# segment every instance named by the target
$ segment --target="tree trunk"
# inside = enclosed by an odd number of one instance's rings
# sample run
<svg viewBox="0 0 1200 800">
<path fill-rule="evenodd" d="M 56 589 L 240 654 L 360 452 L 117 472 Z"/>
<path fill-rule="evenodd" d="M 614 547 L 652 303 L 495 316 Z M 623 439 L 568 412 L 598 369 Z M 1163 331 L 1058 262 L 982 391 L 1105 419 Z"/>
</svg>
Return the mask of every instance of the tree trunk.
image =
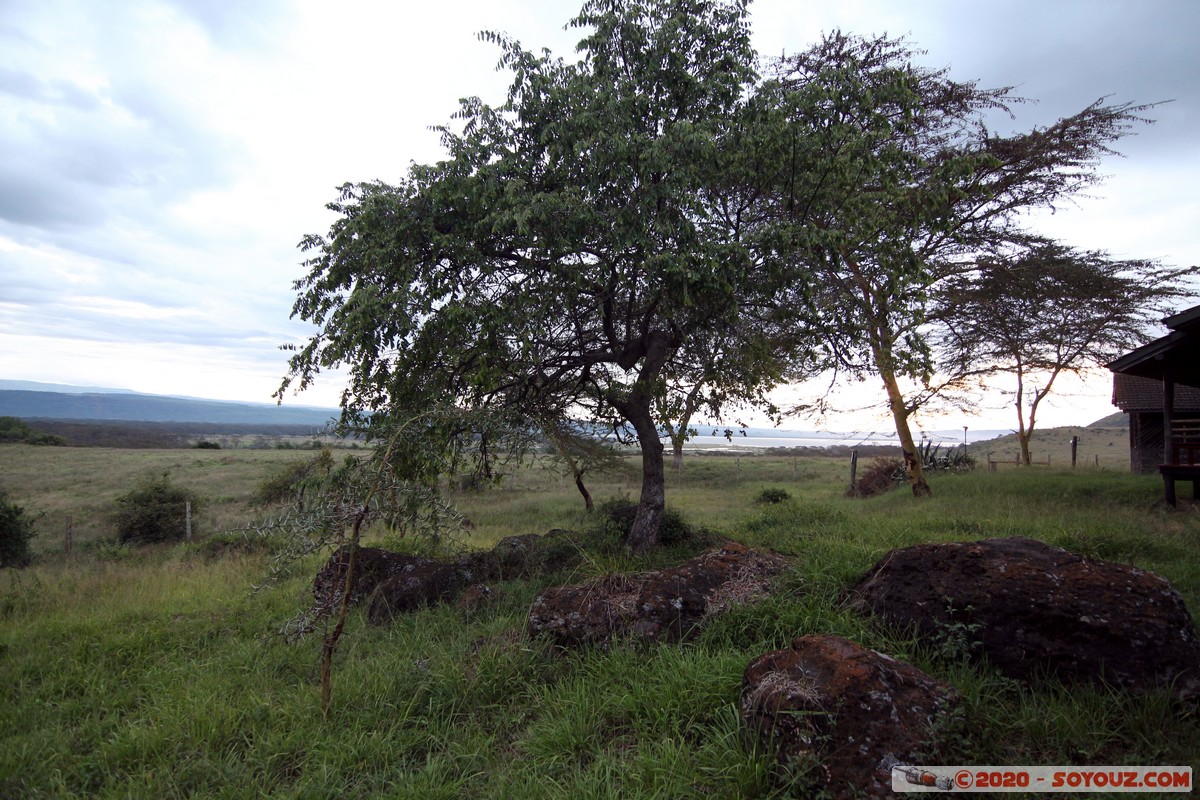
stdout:
<svg viewBox="0 0 1200 800">
<path fill-rule="evenodd" d="M 594 509 L 594 505 L 593 500 L 583 481 L 583 474 L 578 471 L 574 471 L 574 479 L 576 487 L 584 499 L 586 511 L 590 514 Z"/>
<path fill-rule="evenodd" d="M 1029 444 L 1032 434 L 1032 430 L 1023 430 L 1017 434 L 1020 447 L 1020 453 L 1021 463 L 1026 466 L 1031 466 L 1032 462 Z"/>
<path fill-rule="evenodd" d="M 683 449 L 684 441 L 682 436 L 671 436 L 672 446 L 672 468 L 678 472 L 684 469 Z"/>
<path fill-rule="evenodd" d="M 642 452 L 642 485 L 638 508 L 626 544 L 633 552 L 642 552 L 657 544 L 659 529 L 665 505 L 665 489 L 664 448 L 651 415 L 648 397 L 645 402 L 634 401 L 626 404 L 623 410 L 627 419 L 634 425 Z"/>
<path fill-rule="evenodd" d="M 909 411 L 905 403 L 894 373 L 886 368 L 880 370 L 888 394 L 889 405 L 896 427 L 914 497 L 932 497 L 932 492 L 925 478 L 922 463 L 908 423 Z"/>
</svg>

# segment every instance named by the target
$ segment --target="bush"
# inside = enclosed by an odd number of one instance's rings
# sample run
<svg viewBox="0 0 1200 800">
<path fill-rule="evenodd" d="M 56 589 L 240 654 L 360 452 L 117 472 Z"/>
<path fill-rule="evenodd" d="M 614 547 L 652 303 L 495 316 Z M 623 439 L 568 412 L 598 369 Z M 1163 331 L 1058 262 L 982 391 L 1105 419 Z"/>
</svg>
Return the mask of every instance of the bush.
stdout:
<svg viewBox="0 0 1200 800">
<path fill-rule="evenodd" d="M 851 496 L 869 497 L 881 494 L 894 488 L 904 481 L 906 477 L 906 469 L 905 462 L 898 458 L 878 458 L 871 463 L 861 474 L 854 485 L 846 493 Z"/>
<path fill-rule="evenodd" d="M 790 493 L 781 488 L 775 487 L 770 487 L 762 489 L 757 498 L 758 502 L 766 504 L 777 504 L 790 500 Z"/>
<path fill-rule="evenodd" d="M 34 521 L 23 508 L 9 501 L 4 493 L 0 491 L 0 567 L 22 567 L 28 565 L 32 560 L 29 541 L 35 536 Z"/>
<path fill-rule="evenodd" d="M 217 442 L 205 440 L 199 440 L 194 446 L 195 449 L 202 449 L 221 450 L 221 445 Z"/>
<path fill-rule="evenodd" d="M 12 416 L 0 416 L 0 441 L 18 442 L 26 440 L 32 432 L 28 425 L 19 418 Z"/>
<path fill-rule="evenodd" d="M 304 496 L 307 490 L 313 487 L 329 476 L 335 465 L 329 448 L 324 448 L 310 459 L 298 461 L 287 465 L 260 481 L 254 496 L 255 505 L 266 506 L 291 503 L 302 509 Z"/>
<path fill-rule="evenodd" d="M 602 519 L 607 527 L 614 530 L 623 541 L 627 539 L 636 516 L 637 504 L 626 497 L 615 497 L 602 502 L 598 507 Z M 659 532 L 659 543 L 663 545 L 673 545 L 696 538 L 697 532 L 686 522 L 678 511 L 666 507 L 661 518 Z"/>
<path fill-rule="evenodd" d="M 184 539 L 186 534 L 186 506 L 190 502 L 193 514 L 197 512 L 201 504 L 200 498 L 193 492 L 173 484 L 167 474 L 157 477 L 148 477 L 128 493 L 116 499 L 117 509 L 113 519 L 120 543 L 145 544 Z"/>
</svg>

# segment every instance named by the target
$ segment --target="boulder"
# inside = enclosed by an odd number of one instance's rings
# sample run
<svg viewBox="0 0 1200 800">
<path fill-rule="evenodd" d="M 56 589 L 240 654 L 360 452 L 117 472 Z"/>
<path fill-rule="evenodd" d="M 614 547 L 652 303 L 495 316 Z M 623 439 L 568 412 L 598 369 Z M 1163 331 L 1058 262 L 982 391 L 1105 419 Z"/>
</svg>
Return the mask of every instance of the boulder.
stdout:
<svg viewBox="0 0 1200 800">
<path fill-rule="evenodd" d="M 1131 566 L 1087 558 L 1027 538 L 996 538 L 973 542 L 929 544 L 890 551 L 851 590 L 851 602 L 889 622 L 911 627 L 935 644 L 957 639 L 961 649 L 979 652 L 1006 675 L 1023 680 L 1044 671 L 1066 681 L 1099 681 L 1136 691 L 1169 684 L 1177 698 L 1190 701 L 1200 698 L 1200 637 L 1180 595 L 1162 578 Z"/>
<path fill-rule="evenodd" d="M 380 625 L 389 623 L 395 615 L 408 612 L 454 599 L 464 588 L 465 580 L 455 565 L 424 558 L 410 557 L 410 562 L 378 586 L 371 596 L 368 611 L 368 620 L 371 624 Z"/>
<path fill-rule="evenodd" d="M 354 560 L 355 564 L 350 599 L 350 605 L 356 605 L 374 593 L 379 586 L 411 565 L 427 560 L 419 557 L 371 547 L 359 547 Z M 345 582 L 346 569 L 348 562 L 348 548 L 342 548 L 335 552 L 318 572 L 314 580 L 313 589 L 315 604 L 314 610 L 325 613 L 336 613 L 341 603 Z"/>
<path fill-rule="evenodd" d="M 771 579 L 787 566 L 787 561 L 779 555 L 751 549 L 737 543 L 729 543 L 676 567 L 634 575 L 612 575 L 582 584 L 552 587 L 537 597 L 529 613 L 528 626 L 531 635 L 547 635 L 563 646 L 606 642 L 615 637 L 630 635 L 653 641 L 678 641 L 692 635 L 708 618 L 733 604 L 751 601 L 765 595 L 769 591 Z"/>
<path fill-rule="evenodd" d="M 580 549 L 572 543 L 570 531 L 554 529 L 544 535 L 536 534 L 515 535 L 503 538 L 489 550 L 471 553 L 459 559 L 458 564 L 471 581 L 499 581 L 535 577 L 572 566 L 580 562 Z"/>
<path fill-rule="evenodd" d="M 908 664 L 834 635 L 811 635 L 794 640 L 789 648 L 761 655 L 749 664 L 744 673 L 740 704 L 742 720 L 750 734 L 786 764 L 795 761 L 819 766 L 814 793 L 822 788 L 830 798 L 891 798 L 891 769 L 894 764 L 935 764 L 929 749 L 939 727 L 949 725 L 958 699 L 953 689 Z"/>
<path fill-rule="evenodd" d="M 494 603 L 497 598 L 495 592 L 485 584 L 478 583 L 467 587 L 459 596 L 456 605 L 459 612 L 466 617 L 472 617 Z"/>
</svg>

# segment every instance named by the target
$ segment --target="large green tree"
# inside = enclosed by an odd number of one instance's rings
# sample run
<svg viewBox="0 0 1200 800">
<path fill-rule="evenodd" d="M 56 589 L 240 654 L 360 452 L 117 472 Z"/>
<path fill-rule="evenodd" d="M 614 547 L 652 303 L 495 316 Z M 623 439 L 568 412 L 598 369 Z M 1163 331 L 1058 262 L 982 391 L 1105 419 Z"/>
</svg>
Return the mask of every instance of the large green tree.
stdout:
<svg viewBox="0 0 1200 800">
<path fill-rule="evenodd" d="M 797 193 L 794 180 L 776 198 L 781 207 L 803 214 L 806 266 L 817 273 L 818 301 L 826 321 L 829 364 L 858 377 L 873 375 L 881 381 L 904 455 L 914 495 L 929 495 L 909 418 L 934 394 L 954 384 L 955 375 L 940 375 L 930 338 L 937 329 L 929 315 L 942 283 L 968 269 L 981 257 L 1025 238 L 1021 216 L 1032 209 L 1051 206 L 1097 181 L 1097 164 L 1113 142 L 1128 132 L 1146 107 L 1100 101 L 1047 127 L 998 136 L 985 124 L 989 114 L 1021 101 L 1009 88 L 984 89 L 915 63 L 918 53 L 902 40 L 833 34 L 809 51 L 779 60 L 773 71 L 798 132 L 795 138 L 802 163 L 820 165 Z M 808 292 L 812 275 L 806 269 L 799 280 Z"/>
<path fill-rule="evenodd" d="M 1052 391 L 1059 376 L 1100 366 L 1145 343 L 1174 302 L 1195 295 L 1196 268 L 1172 268 L 1147 259 L 1114 259 L 1103 251 L 1082 251 L 1051 241 L 1035 240 L 1007 255 L 983 258 L 970 273 L 952 279 L 942 289 L 937 317 L 944 322 L 944 361 L 960 374 L 1012 376 L 1011 394 L 1018 419 L 1017 432 L 1022 463 L 1031 464 L 1030 448 L 1041 403 Z"/>
<path fill-rule="evenodd" d="M 775 318 L 788 248 L 763 187 L 777 185 L 784 154 L 777 114 L 755 101 L 756 55 L 750 43 L 744 2 L 590 0 L 571 24 L 586 31 L 575 63 L 531 52 L 502 35 L 482 35 L 502 49 L 501 66 L 514 75 L 506 104 L 494 108 L 476 99 L 464 100 L 453 125 L 441 129 L 447 157 L 437 164 L 413 166 L 401 183 L 347 185 L 331 208 L 338 216 L 327 236 L 306 237 L 308 275 L 297 283 L 296 316 L 317 324 L 317 333 L 292 356 L 288 381 L 306 385 L 322 369 L 345 364 L 351 377 L 343 404 L 347 413 L 382 417 L 428 406 L 493 409 L 518 429 L 567 418 L 607 423 L 616 435 L 636 440 L 642 452 L 643 479 L 639 506 L 628 544 L 636 550 L 655 544 L 664 505 L 663 445 L 654 411 L 670 377 L 692 364 L 708 330 L 738 331 L 737 348 L 780 348 L 752 321 Z M 771 360 L 755 358 L 709 380 L 743 395 L 775 378 Z"/>
</svg>

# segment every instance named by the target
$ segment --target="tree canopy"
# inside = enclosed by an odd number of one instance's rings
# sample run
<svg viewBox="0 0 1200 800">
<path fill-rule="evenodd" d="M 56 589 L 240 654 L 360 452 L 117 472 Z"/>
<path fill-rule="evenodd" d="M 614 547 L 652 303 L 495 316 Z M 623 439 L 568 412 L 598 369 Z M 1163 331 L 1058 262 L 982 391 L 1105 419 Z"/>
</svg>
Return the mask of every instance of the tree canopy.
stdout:
<svg viewBox="0 0 1200 800">
<path fill-rule="evenodd" d="M 813 188 L 799 193 L 812 203 L 804 208 L 806 270 L 797 277 L 807 289 L 812 288 L 827 331 L 825 342 L 828 365 L 856 376 L 875 375 L 883 383 L 915 495 L 929 494 L 908 418 L 932 396 L 955 384 L 964 375 L 941 372 L 932 344 L 938 330 L 931 315 L 943 281 L 972 270 L 979 260 L 1028 238 L 1021 215 L 1034 208 L 1050 206 L 1096 182 L 1098 160 L 1139 121 L 1147 106 L 1099 101 L 1045 128 L 1007 135 L 996 134 L 984 124 L 988 114 L 1024 102 L 1007 87 L 986 90 L 915 63 L 917 52 L 902 40 L 859 37 L 834 32 L 809 51 L 780 59 L 772 70 L 797 126 L 807 162 L 827 168 L 807 177 Z M 796 209 L 794 183 L 780 203 Z"/>
<path fill-rule="evenodd" d="M 1175 300 L 1194 295 L 1186 280 L 1200 273 L 1197 268 L 1168 268 L 1153 260 L 1137 259 L 1118 260 L 1101 251 L 1083 251 L 1050 241 L 1035 240 L 1013 253 L 982 258 L 971 273 L 954 278 L 944 287 L 937 316 L 945 322 L 943 345 L 947 362 L 956 365 L 955 372 L 980 376 L 1009 375 L 1013 381 L 1011 394 L 1017 415 L 1017 432 L 1023 464 L 1031 464 L 1030 445 L 1041 403 L 1051 393 L 1058 376 L 1105 364 L 1144 343 Z"/>
<path fill-rule="evenodd" d="M 412 167 L 398 183 L 346 184 L 331 208 L 338 216 L 328 233 L 303 239 L 308 274 L 296 283 L 295 315 L 318 329 L 293 355 L 280 395 L 295 381 L 301 389 L 327 367 L 349 367 L 343 417 L 383 436 L 389 418 L 426 419 L 425 446 L 397 469 L 426 482 L 469 449 L 485 473 L 493 454 L 529 446 L 531 430 L 563 431 L 583 422 L 641 446 L 642 490 L 628 545 L 639 550 L 655 543 L 664 508 L 663 428 L 678 440 L 699 408 L 716 419 L 733 404 L 766 404 L 768 390 L 787 378 L 828 367 L 882 380 L 916 494 L 929 493 L 907 420 L 936 391 L 933 311 L 942 285 L 1029 238 L 1019 216 L 1029 209 L 1053 204 L 1096 181 L 1097 163 L 1147 107 L 1100 101 L 1044 129 L 1002 136 L 987 129 L 984 115 L 1022 101 L 1008 88 L 984 89 L 915 64 L 916 51 L 902 40 L 832 34 L 806 52 L 778 59 L 763 76 L 748 35 L 746 2 L 589 0 L 570 25 L 584 31 L 575 62 L 529 51 L 502 34 L 480 34 L 501 50 L 500 67 L 513 75 L 505 102 L 497 107 L 469 97 L 441 132 L 445 160 Z"/>
<path fill-rule="evenodd" d="M 629 543 L 635 550 L 654 544 L 664 504 L 662 446 L 653 407 L 666 393 L 666 377 L 686 372 L 708 336 L 729 332 L 740 346 L 782 348 L 785 340 L 767 341 L 753 321 L 779 315 L 785 263 L 765 186 L 777 183 L 780 140 L 763 134 L 751 89 L 757 80 L 744 3 L 668 0 L 643 3 L 592 0 L 570 24 L 587 30 L 574 63 L 529 52 L 501 34 L 481 35 L 501 48 L 501 67 L 514 75 L 506 103 L 494 108 L 473 97 L 462 102 L 453 127 L 440 128 L 447 158 L 433 165 L 414 165 L 402 182 L 347 185 L 330 208 L 339 215 L 327 236 L 306 236 L 308 276 L 298 282 L 295 315 L 318 324 L 318 332 L 292 356 L 290 378 L 305 386 L 320 369 L 345 364 L 351 369 L 344 409 L 378 413 L 435 405 L 496 410 L 516 429 L 556 416 L 606 422 L 618 437 L 635 437 L 643 454 L 643 491 Z M 754 359 L 735 372 L 706 376 L 710 386 L 748 393 L 777 378 L 772 359 Z"/>
</svg>

